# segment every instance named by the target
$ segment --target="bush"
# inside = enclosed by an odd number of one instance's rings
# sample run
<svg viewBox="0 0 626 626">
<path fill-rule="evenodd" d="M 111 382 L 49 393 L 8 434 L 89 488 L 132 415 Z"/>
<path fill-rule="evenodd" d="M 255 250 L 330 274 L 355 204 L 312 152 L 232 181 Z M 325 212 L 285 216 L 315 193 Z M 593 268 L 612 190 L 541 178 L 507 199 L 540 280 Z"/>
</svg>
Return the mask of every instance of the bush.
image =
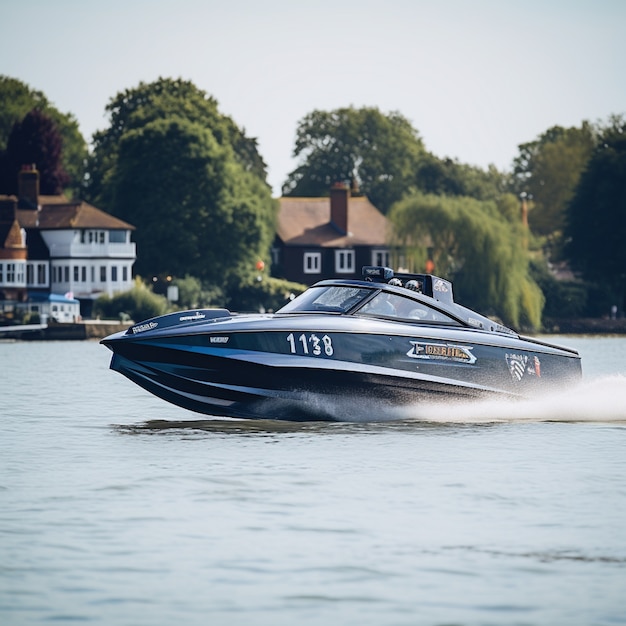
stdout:
<svg viewBox="0 0 626 626">
<path fill-rule="evenodd" d="M 169 307 L 169 303 L 165 297 L 154 293 L 137 277 L 134 286 L 131 290 L 117 294 L 112 297 L 105 295 L 98 298 L 94 305 L 93 314 L 97 316 L 112 319 L 126 319 L 127 316 L 134 321 L 140 321 L 166 313 Z"/>
<path fill-rule="evenodd" d="M 531 265 L 531 274 L 544 294 L 545 302 L 543 313 L 544 318 L 559 319 L 567 319 L 583 317 L 587 311 L 588 289 L 584 283 L 573 281 L 560 281 L 550 273 L 546 264 L 534 261 Z"/>
<path fill-rule="evenodd" d="M 272 277 L 262 277 L 262 280 L 251 280 L 229 286 L 227 304 L 228 308 L 234 311 L 274 311 L 282 307 L 294 296 L 298 295 L 306 289 L 306 285 Z"/>
</svg>

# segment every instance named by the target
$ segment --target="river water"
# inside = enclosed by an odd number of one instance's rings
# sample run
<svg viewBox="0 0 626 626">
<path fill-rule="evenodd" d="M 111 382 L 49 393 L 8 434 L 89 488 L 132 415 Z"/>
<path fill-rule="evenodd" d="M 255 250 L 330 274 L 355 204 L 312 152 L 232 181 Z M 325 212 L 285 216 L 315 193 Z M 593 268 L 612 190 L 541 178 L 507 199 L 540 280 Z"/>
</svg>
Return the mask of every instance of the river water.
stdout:
<svg viewBox="0 0 626 626">
<path fill-rule="evenodd" d="M 578 388 L 523 404 L 495 403 L 425 412 L 416 407 L 399 421 L 379 421 L 376 414 L 364 414 L 359 422 L 331 424 L 254 423 L 204 419 L 159 400 L 108 369 L 109 351 L 96 342 L 0 342 L 0 625 L 88 623 L 114 625 L 448 625 L 626 625 L 626 337 L 550 337 L 554 341 L 577 348 L 583 356 L 584 381 Z"/>
</svg>

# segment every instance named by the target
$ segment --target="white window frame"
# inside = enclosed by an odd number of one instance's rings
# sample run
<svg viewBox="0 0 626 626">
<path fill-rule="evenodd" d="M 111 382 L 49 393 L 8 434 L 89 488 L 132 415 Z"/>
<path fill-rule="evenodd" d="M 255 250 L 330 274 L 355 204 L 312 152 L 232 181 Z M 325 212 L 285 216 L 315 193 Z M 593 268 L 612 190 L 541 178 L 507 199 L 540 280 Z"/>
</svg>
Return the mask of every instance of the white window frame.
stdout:
<svg viewBox="0 0 626 626">
<path fill-rule="evenodd" d="M 337 274 L 351 274 L 355 272 L 355 251 L 348 249 L 342 249 L 338 250 L 335 250 L 335 270 Z"/>
<path fill-rule="evenodd" d="M 390 267 L 390 254 L 389 250 L 385 249 L 373 249 L 371 253 L 371 264 L 374 266 L 381 266 Z M 379 263 L 377 257 L 379 255 L 386 261 Z"/>
<path fill-rule="evenodd" d="M 303 270 L 304 274 L 321 274 L 321 252 L 305 252 L 303 258 Z"/>
</svg>

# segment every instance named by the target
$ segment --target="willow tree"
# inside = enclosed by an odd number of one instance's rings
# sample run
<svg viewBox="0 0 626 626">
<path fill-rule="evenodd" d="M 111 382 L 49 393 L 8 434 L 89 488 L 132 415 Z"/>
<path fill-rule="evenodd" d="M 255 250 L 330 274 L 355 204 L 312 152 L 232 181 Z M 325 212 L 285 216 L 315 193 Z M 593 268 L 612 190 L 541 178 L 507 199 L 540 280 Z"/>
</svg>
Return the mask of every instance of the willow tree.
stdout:
<svg viewBox="0 0 626 626">
<path fill-rule="evenodd" d="M 429 249 L 437 273 L 454 281 L 455 298 L 461 303 L 489 315 L 496 315 L 508 325 L 533 329 L 540 327 L 544 295 L 529 274 L 529 259 L 522 225 L 511 219 L 511 207 L 515 202 L 514 197 L 504 196 L 497 201 L 480 201 L 472 198 L 414 194 L 394 206 L 389 216 L 394 226 L 396 242 L 414 255 L 424 257 L 424 250 Z"/>
</svg>

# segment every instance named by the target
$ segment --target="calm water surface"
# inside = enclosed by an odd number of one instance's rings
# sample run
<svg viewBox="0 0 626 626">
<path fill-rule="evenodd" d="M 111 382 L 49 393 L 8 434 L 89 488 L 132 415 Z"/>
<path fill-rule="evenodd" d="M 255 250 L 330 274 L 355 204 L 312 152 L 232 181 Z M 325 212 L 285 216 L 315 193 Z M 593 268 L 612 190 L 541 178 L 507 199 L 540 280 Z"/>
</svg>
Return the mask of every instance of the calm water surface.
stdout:
<svg viewBox="0 0 626 626">
<path fill-rule="evenodd" d="M 301 424 L 209 420 L 159 401 L 108 368 L 109 352 L 96 342 L 0 343 L 0 625 L 87 623 L 127 625 L 300 625 L 305 624 L 360 625 L 607 625 L 626 624 L 626 338 L 560 337 L 556 341 L 581 350 L 585 379 L 581 387 L 521 405 L 501 403 L 427 411 L 417 406 L 397 421 L 382 421 L 376 414 L 364 414 L 358 423 Z"/>
</svg>

